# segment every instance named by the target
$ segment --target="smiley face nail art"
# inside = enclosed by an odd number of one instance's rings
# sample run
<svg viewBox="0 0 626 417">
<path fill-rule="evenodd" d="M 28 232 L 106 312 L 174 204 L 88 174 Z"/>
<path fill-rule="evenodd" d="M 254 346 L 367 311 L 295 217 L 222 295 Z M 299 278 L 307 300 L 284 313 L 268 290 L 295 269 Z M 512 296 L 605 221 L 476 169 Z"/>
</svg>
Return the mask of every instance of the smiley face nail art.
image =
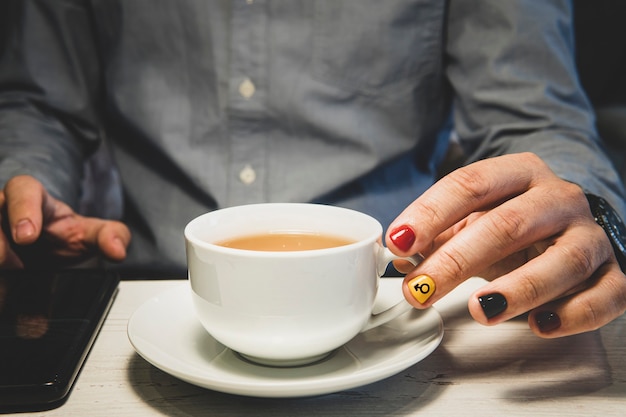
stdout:
<svg viewBox="0 0 626 417">
<path fill-rule="evenodd" d="M 408 283 L 408 287 L 412 296 L 420 303 L 423 304 L 431 297 L 435 290 L 435 283 L 432 278 L 427 275 L 419 275 L 412 279 Z"/>
</svg>

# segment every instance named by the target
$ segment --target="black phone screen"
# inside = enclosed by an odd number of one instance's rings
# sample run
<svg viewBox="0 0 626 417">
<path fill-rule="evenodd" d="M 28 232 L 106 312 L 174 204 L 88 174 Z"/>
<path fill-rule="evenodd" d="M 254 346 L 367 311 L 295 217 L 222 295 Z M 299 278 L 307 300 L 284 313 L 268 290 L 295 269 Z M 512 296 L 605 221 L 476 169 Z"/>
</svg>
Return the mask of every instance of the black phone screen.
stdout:
<svg viewBox="0 0 626 417">
<path fill-rule="evenodd" d="M 119 278 L 115 273 L 99 270 L 76 269 L 60 271 L 0 271 L 0 412 L 39 411 L 59 406 L 65 401 L 111 305 L 119 283 Z"/>
</svg>

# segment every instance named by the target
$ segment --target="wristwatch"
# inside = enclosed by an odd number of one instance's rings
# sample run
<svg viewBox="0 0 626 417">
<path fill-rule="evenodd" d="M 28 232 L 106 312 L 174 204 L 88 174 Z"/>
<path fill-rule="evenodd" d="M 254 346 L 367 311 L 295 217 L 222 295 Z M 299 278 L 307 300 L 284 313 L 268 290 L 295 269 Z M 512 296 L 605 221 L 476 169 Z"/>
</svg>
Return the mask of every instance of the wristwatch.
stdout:
<svg viewBox="0 0 626 417">
<path fill-rule="evenodd" d="M 607 235 L 613 247 L 617 259 L 622 270 L 626 272 L 626 226 L 615 210 L 610 205 L 606 200 L 601 197 L 591 194 L 586 194 L 587 199 L 596 223 L 602 227 Z"/>
</svg>

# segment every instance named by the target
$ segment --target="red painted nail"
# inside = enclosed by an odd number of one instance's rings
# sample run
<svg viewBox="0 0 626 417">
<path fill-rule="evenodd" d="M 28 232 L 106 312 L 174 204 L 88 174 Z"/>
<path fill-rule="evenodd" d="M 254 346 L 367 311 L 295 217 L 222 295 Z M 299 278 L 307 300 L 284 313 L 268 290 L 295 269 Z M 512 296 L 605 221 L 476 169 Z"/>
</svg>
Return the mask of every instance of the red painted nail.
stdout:
<svg viewBox="0 0 626 417">
<path fill-rule="evenodd" d="M 405 252 L 409 251 L 415 241 L 415 234 L 412 229 L 408 226 L 404 225 L 397 228 L 393 230 L 390 234 L 390 238 L 393 243 L 401 250 Z"/>
</svg>

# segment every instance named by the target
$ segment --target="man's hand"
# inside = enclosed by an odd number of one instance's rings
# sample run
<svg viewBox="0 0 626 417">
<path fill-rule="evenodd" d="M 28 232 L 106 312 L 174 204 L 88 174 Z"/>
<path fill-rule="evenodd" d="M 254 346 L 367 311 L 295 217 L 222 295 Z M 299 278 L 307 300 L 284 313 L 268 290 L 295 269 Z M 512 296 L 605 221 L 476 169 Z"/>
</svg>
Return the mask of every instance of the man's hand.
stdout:
<svg viewBox="0 0 626 417">
<path fill-rule="evenodd" d="M 398 255 L 422 254 L 426 259 L 407 274 L 403 288 L 407 300 L 417 308 L 429 307 L 470 276 L 481 276 L 491 281 L 469 299 L 469 310 L 474 319 L 483 324 L 493 325 L 530 311 L 529 326 L 541 337 L 558 337 L 597 329 L 623 314 L 626 309 L 626 277 L 619 267 L 611 245 L 603 230 L 595 223 L 582 189 L 576 185 L 560 179 L 534 154 L 517 154 L 487 159 L 457 170 L 441 180 L 408 207 L 390 226 L 386 241 L 391 250 Z M 436 288 L 426 295 L 419 292 L 424 281 Z"/>
<path fill-rule="evenodd" d="M 131 238 L 129 229 L 121 222 L 81 216 L 76 213 L 68 206 L 50 195 L 39 181 L 29 176 L 18 176 L 11 179 L 0 193 L 0 206 L 3 226 L 0 235 L 0 268 L 20 268 L 31 266 L 29 262 L 38 262 L 35 266 L 50 262 L 61 265 L 79 262 L 97 255 L 101 255 L 113 261 L 122 261 L 126 255 L 126 250 Z"/>
</svg>

